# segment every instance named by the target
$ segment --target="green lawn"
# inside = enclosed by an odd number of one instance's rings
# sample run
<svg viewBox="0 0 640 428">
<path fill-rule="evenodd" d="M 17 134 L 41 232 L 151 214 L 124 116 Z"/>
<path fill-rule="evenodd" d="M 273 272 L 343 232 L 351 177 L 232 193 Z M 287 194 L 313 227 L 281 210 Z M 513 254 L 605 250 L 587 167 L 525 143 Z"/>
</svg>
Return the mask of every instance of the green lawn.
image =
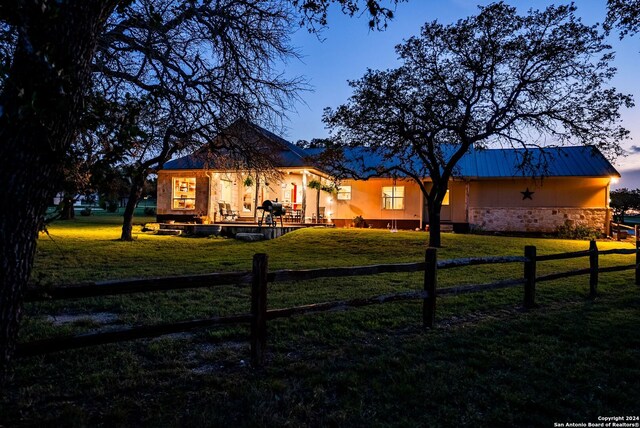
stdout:
<svg viewBox="0 0 640 428">
<path fill-rule="evenodd" d="M 204 330 L 162 338 L 102 346 L 18 360 L 13 380 L 0 403 L 0 426 L 28 426 L 37 423 L 54 426 L 456 426 L 553 426 L 554 422 L 597 422 L 597 416 L 638 415 L 640 391 L 640 289 L 633 284 L 633 271 L 601 275 L 598 299 L 588 300 L 588 277 L 579 277 L 537 285 L 538 308 L 528 312 L 521 309 L 522 289 L 513 289 L 438 299 L 437 329 L 421 331 L 421 302 L 394 303 L 348 311 L 310 315 L 270 322 L 267 366 L 255 371 L 247 365 L 249 354 L 247 327 Z M 304 229 L 272 241 L 249 243 L 220 238 L 157 237 L 137 230 L 135 242 L 119 242 L 118 217 L 94 216 L 55 224 L 41 237 L 33 277 L 34 285 L 250 269 L 252 254 L 267 252 L 271 269 L 346 266 L 423 260 L 428 235 L 421 232 L 392 232 L 375 230 Z M 21 341 L 99 329 L 246 312 L 250 304 L 248 287 L 229 286 L 212 290 L 197 290 L 27 305 L 21 333 Z M 268 305 L 273 308 L 421 289 L 421 274 L 386 274 L 376 276 L 271 284 Z M 439 259 L 491 255 L 522 255 L 524 245 L 537 245 L 539 255 L 588 249 L 588 242 L 563 240 L 444 234 Z M 521 263 L 443 270 L 437 275 L 441 287 L 523 276 Z M 538 275 L 587 266 L 587 258 L 539 263 Z M 633 263 L 633 256 L 601 257 L 600 266 Z M 632 248 L 631 243 L 601 242 L 599 248 Z M 58 325 L 63 316 L 76 316 L 75 321 Z M 89 315 L 103 314 L 102 321 Z"/>
</svg>

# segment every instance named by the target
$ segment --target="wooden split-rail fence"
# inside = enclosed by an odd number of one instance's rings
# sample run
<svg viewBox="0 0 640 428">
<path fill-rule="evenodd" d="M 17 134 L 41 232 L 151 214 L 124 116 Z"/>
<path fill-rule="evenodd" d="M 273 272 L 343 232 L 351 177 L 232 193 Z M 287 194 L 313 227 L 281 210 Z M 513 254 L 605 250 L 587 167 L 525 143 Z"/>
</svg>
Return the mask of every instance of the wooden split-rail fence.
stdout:
<svg viewBox="0 0 640 428">
<path fill-rule="evenodd" d="M 268 256 L 264 254 L 254 254 L 252 272 L 215 273 L 198 275 L 103 282 L 55 288 L 49 290 L 29 289 L 25 301 L 47 301 L 127 294 L 199 288 L 238 284 L 251 284 L 251 313 L 145 326 L 136 326 L 113 331 L 99 332 L 46 339 L 19 344 L 17 350 L 18 356 L 31 356 L 71 349 L 143 338 L 149 338 L 201 328 L 225 325 L 250 324 L 251 364 L 257 368 L 264 363 L 267 340 L 267 324 L 269 320 L 302 314 L 373 305 L 406 300 L 422 299 L 422 323 L 425 329 L 435 326 L 436 297 L 469 293 L 512 287 L 523 286 L 523 306 L 528 309 L 535 307 L 536 283 L 581 275 L 589 275 L 589 293 L 592 298 L 597 295 L 598 277 L 600 273 L 635 269 L 635 284 L 640 286 L 640 241 L 636 241 L 636 249 L 613 249 L 599 252 L 595 241 L 591 241 L 589 249 L 583 251 L 537 256 L 535 246 L 525 246 L 524 256 L 512 256 L 454 259 L 437 261 L 437 249 L 431 248 L 426 249 L 424 262 L 300 270 L 268 271 Z M 423 291 L 406 292 L 355 299 L 320 303 L 281 309 L 267 309 L 267 284 L 288 281 L 304 281 L 319 278 L 370 275 L 395 272 L 424 272 Z M 437 289 L 437 274 L 439 270 L 475 265 L 498 264 L 504 263 L 524 263 L 524 277 L 490 283 L 442 288 Z M 589 268 L 536 276 L 537 262 L 575 258 L 589 257 Z M 635 264 L 599 268 L 599 257 L 611 254 L 635 254 Z"/>
</svg>

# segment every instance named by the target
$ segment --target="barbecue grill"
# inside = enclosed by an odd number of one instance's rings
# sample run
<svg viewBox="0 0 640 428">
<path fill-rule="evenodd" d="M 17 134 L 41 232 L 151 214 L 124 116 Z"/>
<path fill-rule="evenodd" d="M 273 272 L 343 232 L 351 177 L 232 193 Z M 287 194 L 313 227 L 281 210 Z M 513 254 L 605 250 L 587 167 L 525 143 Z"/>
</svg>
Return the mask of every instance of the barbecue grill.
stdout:
<svg viewBox="0 0 640 428">
<path fill-rule="evenodd" d="M 276 199 L 275 201 L 267 200 L 266 199 L 258 209 L 263 211 L 261 219 L 258 222 L 260 228 L 264 222 L 268 226 L 275 227 L 277 223 L 276 217 L 280 217 L 281 227 L 283 226 L 283 217 L 286 211 L 285 207 Z"/>
</svg>

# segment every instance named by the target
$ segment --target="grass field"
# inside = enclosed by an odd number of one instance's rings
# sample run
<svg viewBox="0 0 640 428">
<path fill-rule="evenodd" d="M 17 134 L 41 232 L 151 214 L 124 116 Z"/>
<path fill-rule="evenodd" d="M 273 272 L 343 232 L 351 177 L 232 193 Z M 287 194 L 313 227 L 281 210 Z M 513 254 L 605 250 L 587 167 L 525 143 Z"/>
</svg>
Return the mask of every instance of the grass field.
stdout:
<svg viewBox="0 0 640 428">
<path fill-rule="evenodd" d="M 589 301 L 587 276 L 538 284 L 536 310 L 522 311 L 522 290 L 514 289 L 438 299 L 437 329 L 422 332 L 420 302 L 400 303 L 272 321 L 269 325 L 269 344 L 266 368 L 257 371 L 246 365 L 249 353 L 247 328 L 210 329 L 156 339 L 109 345 L 18 360 L 13 378 L 0 403 L 0 426 L 95 426 L 519 426 L 553 426 L 554 422 L 597 422 L 598 416 L 640 415 L 640 289 L 633 285 L 633 271 L 600 275 L 599 298 Z M 267 252 L 271 269 L 346 266 L 423 260 L 428 236 L 424 233 L 368 230 L 303 229 L 272 241 L 249 243 L 220 238 L 163 237 L 142 233 L 138 227 L 135 242 L 119 242 L 118 217 L 97 216 L 56 223 L 41 237 L 32 282 L 38 286 L 94 280 L 242 270 L 250 270 L 252 254 Z M 245 287 L 232 287 L 27 305 L 20 341 L 94 330 L 246 312 L 249 306 L 249 290 Z M 273 284 L 268 293 L 271 308 L 421 289 L 421 274 L 386 274 L 376 276 Z M 493 255 L 522 255 L 524 245 L 537 245 L 538 255 L 587 249 L 587 241 L 444 234 L 439 259 Z M 522 264 L 472 267 L 439 272 L 439 286 L 486 282 L 522 276 Z M 587 266 L 585 258 L 538 264 L 538 275 Z M 633 263 L 633 256 L 601 257 L 600 266 Z M 631 244 L 601 241 L 598 248 L 631 248 Z"/>
</svg>

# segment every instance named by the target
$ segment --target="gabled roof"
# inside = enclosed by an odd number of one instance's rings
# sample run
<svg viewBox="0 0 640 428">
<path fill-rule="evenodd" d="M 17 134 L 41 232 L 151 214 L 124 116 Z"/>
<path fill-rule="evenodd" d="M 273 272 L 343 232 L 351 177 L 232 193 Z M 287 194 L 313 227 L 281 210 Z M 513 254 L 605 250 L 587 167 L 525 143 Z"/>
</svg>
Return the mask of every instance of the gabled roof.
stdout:
<svg viewBox="0 0 640 428">
<path fill-rule="evenodd" d="M 618 172 L 595 146 L 569 146 L 559 147 L 516 149 L 511 148 L 474 150 L 467 152 L 459 162 L 455 172 L 455 176 L 467 178 L 512 178 L 538 176 L 553 177 L 600 177 L 621 176 Z M 304 149 L 265 129 L 250 122 L 239 120 L 230 127 L 238 126 L 251 132 L 250 137 L 268 143 L 264 146 L 274 158 L 275 166 L 283 168 L 310 167 L 318 168 L 313 161 L 323 150 L 318 148 Z M 387 159 L 365 148 L 345 149 L 345 165 L 360 176 L 376 176 L 372 173 L 377 169 L 389 169 L 399 165 L 399 159 Z M 194 153 L 168 162 L 164 166 L 165 170 L 216 168 L 206 155 L 208 148 L 204 147 Z M 413 170 L 421 170 L 420 160 L 414 159 Z M 525 156 L 529 158 L 526 168 L 521 167 Z"/>
<path fill-rule="evenodd" d="M 537 176 L 552 177 L 600 177 L 621 176 L 618 172 L 596 147 L 590 146 L 569 146 L 559 147 L 516 149 L 511 148 L 501 149 L 493 149 L 471 150 L 465 154 L 456 166 L 454 176 L 466 178 L 517 178 Z M 372 152 L 365 148 L 345 149 L 346 166 L 355 172 L 354 176 L 366 177 L 377 175 L 373 172 L 377 169 L 388 171 L 400 165 L 400 159 L 385 159 L 380 154 Z M 423 165 L 419 159 L 411 159 L 412 165 L 402 165 L 417 172 L 423 170 Z M 523 165 L 526 156 L 527 162 Z"/>
<path fill-rule="evenodd" d="M 264 145 L 265 155 L 271 156 L 274 162 L 274 166 L 283 168 L 310 167 L 314 166 L 305 150 L 293 144 L 279 136 L 257 125 L 243 120 L 239 120 L 229 127 L 243 127 L 243 132 L 251 131 L 250 138 L 258 140 Z M 205 146 L 191 154 L 170 161 L 164 164 L 163 169 L 168 170 L 195 169 L 211 168 L 212 169 L 225 169 L 214 163 L 208 155 L 208 148 Z"/>
</svg>

